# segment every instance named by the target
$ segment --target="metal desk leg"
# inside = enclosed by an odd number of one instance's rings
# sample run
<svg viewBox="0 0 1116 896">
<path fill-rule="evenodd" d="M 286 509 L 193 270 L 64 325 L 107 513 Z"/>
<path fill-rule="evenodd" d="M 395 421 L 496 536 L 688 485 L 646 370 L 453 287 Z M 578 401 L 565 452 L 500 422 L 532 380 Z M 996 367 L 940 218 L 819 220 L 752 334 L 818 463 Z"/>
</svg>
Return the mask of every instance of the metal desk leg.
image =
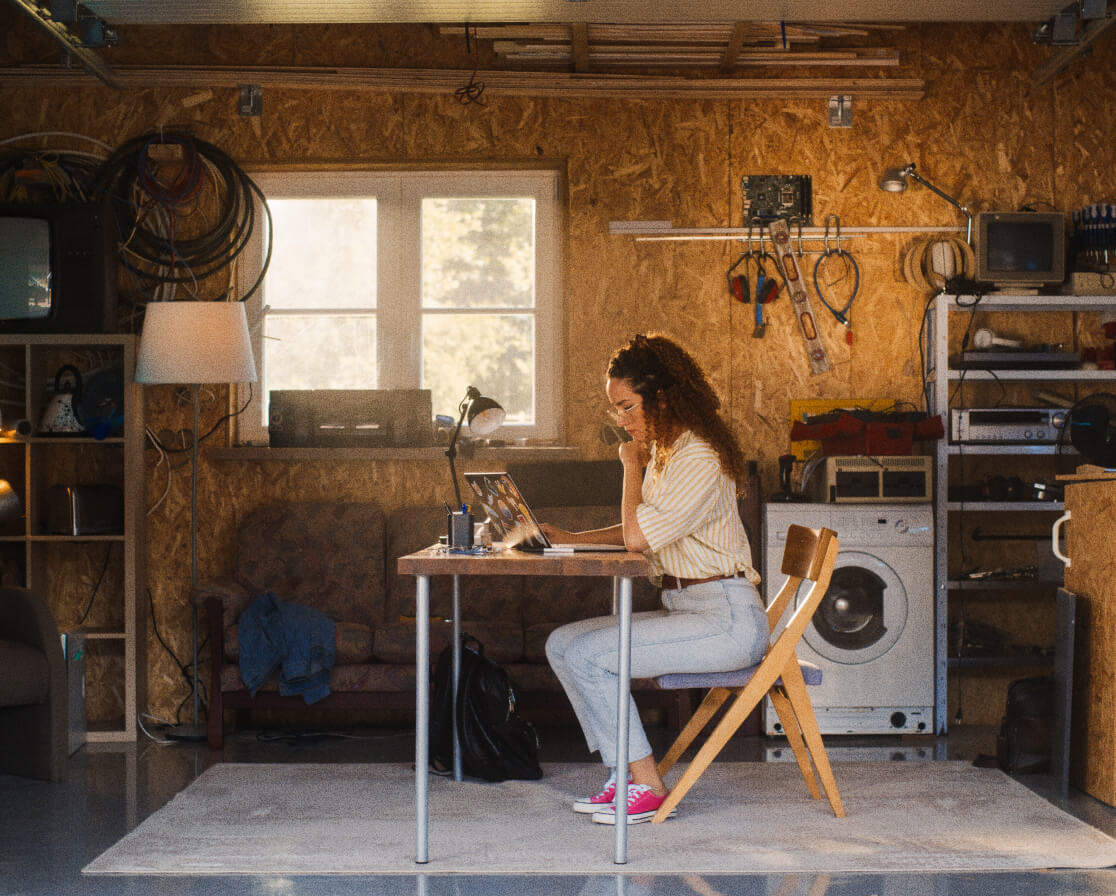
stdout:
<svg viewBox="0 0 1116 896">
<path fill-rule="evenodd" d="M 453 779 L 459 782 L 463 780 L 463 763 L 458 730 L 457 707 L 457 695 L 459 690 L 461 661 L 460 592 L 460 576 L 453 574 L 452 603 L 452 708 L 451 713 L 453 756 Z"/>
<path fill-rule="evenodd" d="M 428 770 L 429 746 L 429 575 L 416 575 L 416 714 L 415 747 L 416 862 L 423 864 L 429 862 L 428 843 Z"/>
<path fill-rule="evenodd" d="M 631 650 L 632 582 L 631 577 L 623 577 L 619 583 L 618 659 L 618 712 L 615 820 L 616 824 L 615 835 L 614 864 L 625 864 L 627 860 L 627 787 L 628 771 Z"/>
</svg>

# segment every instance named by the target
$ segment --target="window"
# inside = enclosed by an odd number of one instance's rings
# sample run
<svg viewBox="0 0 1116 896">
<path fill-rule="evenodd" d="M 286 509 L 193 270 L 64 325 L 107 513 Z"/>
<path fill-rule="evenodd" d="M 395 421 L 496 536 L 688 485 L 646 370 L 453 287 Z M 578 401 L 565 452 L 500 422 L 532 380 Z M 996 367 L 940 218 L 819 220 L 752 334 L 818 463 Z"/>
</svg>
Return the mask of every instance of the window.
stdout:
<svg viewBox="0 0 1116 896">
<path fill-rule="evenodd" d="M 469 384 L 502 403 L 508 416 L 497 438 L 557 438 L 557 400 L 560 393 L 559 314 L 559 175 L 553 171 L 494 171 L 490 172 L 259 172 L 251 175 L 268 200 L 273 222 L 272 256 L 265 281 L 248 302 L 260 381 L 255 387 L 258 398 L 240 420 L 238 441 L 266 445 L 267 399 L 270 390 L 430 388 L 434 413 L 454 416 Z M 241 283 L 252 283 L 264 258 L 262 226 L 250 261 L 242 266 Z"/>
</svg>

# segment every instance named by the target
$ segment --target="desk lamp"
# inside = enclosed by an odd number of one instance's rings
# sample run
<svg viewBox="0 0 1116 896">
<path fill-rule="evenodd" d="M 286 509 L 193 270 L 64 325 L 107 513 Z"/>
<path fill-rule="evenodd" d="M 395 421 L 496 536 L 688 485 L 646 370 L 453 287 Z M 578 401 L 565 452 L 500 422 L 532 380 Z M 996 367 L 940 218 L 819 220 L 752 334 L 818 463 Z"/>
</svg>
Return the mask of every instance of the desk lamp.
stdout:
<svg viewBox="0 0 1116 896">
<path fill-rule="evenodd" d="M 506 415 L 504 409 L 493 399 L 484 396 L 471 384 L 459 406 L 460 415 L 446 453 L 449 462 L 456 500 L 455 509 L 460 508 L 462 504 L 461 493 L 455 467 L 455 459 L 457 455 L 456 445 L 463 424 L 467 423 L 471 433 L 478 436 L 486 436 L 495 431 L 504 421 Z"/>
<path fill-rule="evenodd" d="M 908 177 L 913 179 L 953 205 L 966 215 L 967 220 L 966 243 L 972 244 L 972 213 L 968 208 L 917 173 L 915 163 L 908 163 L 904 168 L 888 168 L 879 179 L 878 184 L 881 189 L 888 192 L 902 192 L 906 190 Z"/>
<path fill-rule="evenodd" d="M 191 440 L 191 590 L 198 586 L 198 549 L 197 497 L 199 410 L 200 385 L 255 382 L 257 378 L 244 304 L 240 302 L 216 301 L 160 301 L 147 304 L 137 360 L 136 382 L 147 384 L 181 384 L 190 386 L 193 410 L 193 436 Z M 192 670 L 193 724 L 177 726 L 166 735 L 175 740 L 205 740 L 205 731 L 199 723 L 198 655 L 198 608 L 193 605 L 193 665 Z"/>
</svg>

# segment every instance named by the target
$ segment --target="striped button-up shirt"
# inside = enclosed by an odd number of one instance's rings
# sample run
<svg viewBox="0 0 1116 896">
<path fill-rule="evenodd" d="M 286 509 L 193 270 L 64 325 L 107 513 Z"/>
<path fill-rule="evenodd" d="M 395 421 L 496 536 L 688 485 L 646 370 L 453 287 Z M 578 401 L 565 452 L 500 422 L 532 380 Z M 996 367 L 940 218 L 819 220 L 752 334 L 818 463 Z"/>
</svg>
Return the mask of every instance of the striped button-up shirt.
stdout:
<svg viewBox="0 0 1116 896">
<path fill-rule="evenodd" d="M 750 545 L 737 509 L 735 484 L 723 470 L 714 448 L 705 440 L 688 431 L 677 438 L 660 470 L 656 470 L 656 458 L 653 454 L 644 477 L 641 502 L 637 509 L 637 521 L 649 545 L 650 577 L 657 584 L 664 573 L 683 578 L 702 578 L 740 573 L 758 586 L 760 578 L 752 564 Z"/>
</svg>

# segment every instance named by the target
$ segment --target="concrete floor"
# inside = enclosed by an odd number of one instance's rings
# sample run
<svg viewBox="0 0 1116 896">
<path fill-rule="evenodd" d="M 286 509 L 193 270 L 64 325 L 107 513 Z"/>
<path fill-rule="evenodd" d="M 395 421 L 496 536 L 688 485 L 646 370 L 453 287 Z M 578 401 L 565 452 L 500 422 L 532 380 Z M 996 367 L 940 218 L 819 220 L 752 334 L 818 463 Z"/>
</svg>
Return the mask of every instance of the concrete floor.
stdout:
<svg viewBox="0 0 1116 896">
<path fill-rule="evenodd" d="M 292 877 L 275 876 L 181 877 L 82 877 L 79 869 L 163 805 L 215 761 L 258 762 L 364 762 L 413 760 L 413 736 L 407 729 L 324 730 L 315 736 L 277 737 L 275 732 L 242 732 L 230 737 L 222 755 L 195 744 L 160 745 L 146 740 L 132 747 L 85 747 L 71 758 L 69 779 L 59 785 L 0 775 L 0 895 L 55 896 L 115 894 L 237 896 L 331 896 L 335 894 L 445 896 L 503 896 L 507 894 L 569 894 L 573 896 L 668 894 L 715 896 L 1008 896 L 1106 896 L 1116 893 L 1116 869 L 1005 874 L 839 874 L 669 875 L 653 876 L 552 874 L 540 877 L 444 875 Z M 968 760 L 994 752 L 994 731 L 956 727 L 944 738 L 826 738 L 834 759 L 856 756 L 907 761 Z M 1077 792 L 1061 799 L 1049 777 L 1020 779 L 1065 810 L 1116 837 L 1116 810 Z M 566 727 L 542 729 L 543 762 L 589 761 L 578 732 Z M 740 736 L 723 753 L 725 759 L 765 761 L 783 760 L 778 741 Z M 670 732 L 648 730 L 658 751 Z"/>
</svg>

